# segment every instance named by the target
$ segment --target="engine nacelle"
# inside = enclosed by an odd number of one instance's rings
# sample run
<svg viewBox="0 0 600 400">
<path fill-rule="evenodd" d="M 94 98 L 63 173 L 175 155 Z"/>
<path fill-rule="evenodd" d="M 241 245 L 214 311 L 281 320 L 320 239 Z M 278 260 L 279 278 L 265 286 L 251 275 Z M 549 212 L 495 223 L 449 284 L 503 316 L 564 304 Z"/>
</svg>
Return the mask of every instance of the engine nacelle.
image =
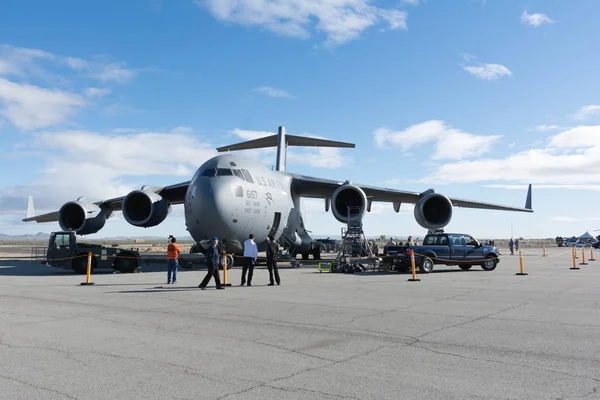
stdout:
<svg viewBox="0 0 600 400">
<path fill-rule="evenodd" d="M 366 210 L 367 204 L 367 198 L 365 193 L 360 187 L 349 184 L 344 184 L 336 189 L 332 196 L 332 205 L 331 209 L 334 216 L 339 222 L 346 223 L 350 221 L 361 220 Z M 350 207 L 350 218 L 348 218 L 348 207 Z"/>
<path fill-rule="evenodd" d="M 129 224 L 140 227 L 150 227 L 158 225 L 167 217 L 171 210 L 170 203 L 159 195 L 154 192 L 145 190 L 134 190 L 125 197 L 122 207 L 122 212 L 125 219 Z"/>
<path fill-rule="evenodd" d="M 446 196 L 435 193 L 428 193 L 415 203 L 414 212 L 415 218 L 418 224 L 424 228 L 429 229 L 440 229 L 446 226 L 451 221 L 453 206 L 450 200 Z"/>
<path fill-rule="evenodd" d="M 59 210 L 58 221 L 63 231 L 73 231 L 80 235 L 92 234 L 98 232 L 105 224 L 108 215 L 101 208 L 94 204 L 83 202 L 78 200 L 65 203 Z"/>
</svg>

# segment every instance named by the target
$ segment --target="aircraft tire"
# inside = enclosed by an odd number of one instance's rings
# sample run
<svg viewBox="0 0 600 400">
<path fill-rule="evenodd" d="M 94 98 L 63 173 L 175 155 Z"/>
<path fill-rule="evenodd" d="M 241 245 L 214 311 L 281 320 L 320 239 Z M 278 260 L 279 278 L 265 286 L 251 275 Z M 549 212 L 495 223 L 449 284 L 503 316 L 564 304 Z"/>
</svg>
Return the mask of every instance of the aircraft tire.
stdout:
<svg viewBox="0 0 600 400">
<path fill-rule="evenodd" d="M 114 262 L 114 268 L 122 273 L 132 273 L 138 268 L 139 262 L 136 256 L 131 252 L 125 251 L 120 253 L 117 257 Z"/>
<path fill-rule="evenodd" d="M 434 266 L 433 260 L 431 258 L 427 257 L 423 257 L 419 265 L 420 272 L 425 273 L 429 273 L 433 270 Z"/>
<path fill-rule="evenodd" d="M 469 270 L 472 266 L 473 265 L 466 264 L 463 264 L 459 265 L 460 268 L 465 271 Z"/>
<path fill-rule="evenodd" d="M 303 260 L 307 260 L 309 259 L 309 255 L 311 254 L 307 253 L 302 253 L 302 258 Z"/>
<path fill-rule="evenodd" d="M 76 273 L 86 275 L 87 273 L 87 253 L 83 252 L 75 255 L 76 257 L 71 260 L 71 267 Z M 96 259 L 92 254 L 91 265 L 91 274 L 96 267 Z"/>
</svg>

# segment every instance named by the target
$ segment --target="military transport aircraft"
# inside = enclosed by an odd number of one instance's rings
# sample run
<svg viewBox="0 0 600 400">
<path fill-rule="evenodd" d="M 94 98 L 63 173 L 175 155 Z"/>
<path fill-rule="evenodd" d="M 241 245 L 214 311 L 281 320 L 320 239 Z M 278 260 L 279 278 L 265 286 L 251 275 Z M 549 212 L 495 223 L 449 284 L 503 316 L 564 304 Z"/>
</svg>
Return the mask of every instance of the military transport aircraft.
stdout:
<svg viewBox="0 0 600 400">
<path fill-rule="evenodd" d="M 196 243 L 191 252 L 204 252 L 213 236 L 220 238 L 228 253 L 243 254 L 243 242 L 252 232 L 260 251 L 265 249 L 267 236 L 272 235 L 283 247 L 291 248 L 292 255 L 301 254 L 306 258 L 311 250 L 312 239 L 305 228 L 300 209 L 300 198 L 323 198 L 326 212 L 331 210 L 335 218 L 342 223 L 360 219 L 371 210 L 372 202 L 390 202 L 397 213 L 402 203 L 415 204 L 414 218 L 425 229 L 441 229 L 450 222 L 454 206 L 458 207 L 525 212 L 531 212 L 531 184 L 528 190 L 525 208 L 498 205 L 446 197 L 430 189 L 422 193 L 417 193 L 305 176 L 286 172 L 286 156 L 287 146 L 355 148 L 355 144 L 286 134 L 284 127 L 279 127 L 278 134 L 218 148 L 218 152 L 228 152 L 209 159 L 197 171 L 190 181 L 163 187 L 144 186 L 121 197 L 95 202 L 91 202 L 82 197 L 64 204 L 58 211 L 36 216 L 28 216 L 23 221 L 49 222 L 58 221 L 63 231 L 71 230 L 80 235 L 94 234 L 104 227 L 107 218 L 120 209 L 126 221 L 135 226 L 148 228 L 160 224 L 171 211 L 171 205 L 183 203 L 187 229 Z M 230 153 L 229 151 L 277 147 L 276 170 L 270 170 L 260 162 Z"/>
</svg>

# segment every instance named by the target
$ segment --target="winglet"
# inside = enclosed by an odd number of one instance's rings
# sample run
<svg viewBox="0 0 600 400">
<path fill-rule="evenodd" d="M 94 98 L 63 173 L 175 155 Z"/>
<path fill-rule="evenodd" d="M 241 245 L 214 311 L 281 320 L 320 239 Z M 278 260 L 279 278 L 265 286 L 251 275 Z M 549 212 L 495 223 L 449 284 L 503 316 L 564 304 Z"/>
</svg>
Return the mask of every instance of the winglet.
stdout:
<svg viewBox="0 0 600 400">
<path fill-rule="evenodd" d="M 33 198 L 32 196 L 29 196 L 28 200 L 28 204 L 26 218 L 31 218 L 35 216 L 35 211 L 34 207 Z"/>
<path fill-rule="evenodd" d="M 532 209 L 532 186 L 533 185 L 529 184 L 526 201 L 525 206 L 526 209 L 534 211 Z"/>
</svg>

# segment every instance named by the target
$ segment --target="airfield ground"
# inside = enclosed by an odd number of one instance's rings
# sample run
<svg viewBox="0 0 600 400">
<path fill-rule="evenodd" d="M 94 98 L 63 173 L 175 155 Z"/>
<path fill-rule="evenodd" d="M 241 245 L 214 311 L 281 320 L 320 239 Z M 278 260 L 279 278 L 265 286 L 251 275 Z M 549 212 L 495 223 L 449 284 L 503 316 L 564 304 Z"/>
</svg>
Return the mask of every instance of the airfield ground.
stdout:
<svg viewBox="0 0 600 400">
<path fill-rule="evenodd" d="M 518 276 L 518 256 L 503 255 L 496 271 L 486 272 L 477 267 L 465 272 L 455 267 L 437 267 L 433 274 L 419 274 L 420 282 L 408 282 L 409 275 L 394 273 L 341 274 L 317 273 L 315 266 L 305 263 L 301 269 L 281 268 L 282 286 L 269 287 L 266 268 L 255 269 L 254 287 L 230 287 L 223 291 L 197 289 L 205 271 L 180 271 L 177 285 L 166 285 L 166 271 L 161 263 L 139 274 L 92 274 L 93 286 L 79 286 L 85 277 L 27 261 L 0 260 L 0 399 L 462 399 L 600 399 L 600 258 L 573 271 L 570 250 L 553 247 L 544 259 L 538 249 L 525 252 L 524 263 L 527 276 Z M 239 284 L 240 268 L 229 271 L 230 283 Z"/>
</svg>

